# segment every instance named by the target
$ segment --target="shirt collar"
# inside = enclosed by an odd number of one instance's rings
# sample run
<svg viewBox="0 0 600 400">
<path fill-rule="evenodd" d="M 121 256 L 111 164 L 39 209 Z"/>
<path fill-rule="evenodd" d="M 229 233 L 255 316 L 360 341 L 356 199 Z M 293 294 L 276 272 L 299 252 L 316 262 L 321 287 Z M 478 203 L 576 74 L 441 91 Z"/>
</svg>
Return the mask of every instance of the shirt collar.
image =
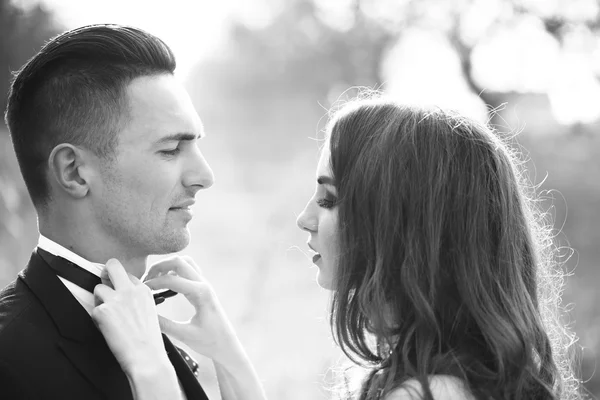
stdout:
<svg viewBox="0 0 600 400">
<path fill-rule="evenodd" d="M 37 246 L 50 253 L 68 260 L 92 273 L 100 278 L 104 268 L 104 264 L 94 263 L 89 261 L 69 250 L 63 246 L 40 234 Z"/>
</svg>

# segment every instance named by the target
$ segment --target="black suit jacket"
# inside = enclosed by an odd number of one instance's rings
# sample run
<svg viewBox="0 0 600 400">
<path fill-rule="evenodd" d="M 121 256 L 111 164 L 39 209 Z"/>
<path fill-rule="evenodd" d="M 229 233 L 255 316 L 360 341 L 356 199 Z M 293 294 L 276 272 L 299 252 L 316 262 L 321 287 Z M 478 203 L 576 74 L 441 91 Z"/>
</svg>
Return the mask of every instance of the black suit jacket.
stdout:
<svg viewBox="0 0 600 400">
<path fill-rule="evenodd" d="M 35 250 L 26 269 L 21 272 L 17 279 L 0 292 L 0 399 L 132 399 L 132 392 L 127 378 L 89 315 L 57 277 Z M 163 335 L 166 350 L 189 400 L 207 400 L 206 395 L 193 373 L 169 339 Z"/>
</svg>

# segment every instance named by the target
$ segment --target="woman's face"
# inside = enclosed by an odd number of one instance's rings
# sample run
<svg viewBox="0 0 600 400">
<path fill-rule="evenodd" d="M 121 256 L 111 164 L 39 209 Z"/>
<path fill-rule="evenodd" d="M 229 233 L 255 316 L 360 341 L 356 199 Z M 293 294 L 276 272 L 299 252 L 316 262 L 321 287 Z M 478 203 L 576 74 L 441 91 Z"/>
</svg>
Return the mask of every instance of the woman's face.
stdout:
<svg viewBox="0 0 600 400">
<path fill-rule="evenodd" d="M 314 253 L 313 262 L 318 268 L 317 283 L 324 289 L 333 290 L 338 253 L 337 222 L 337 193 L 330 167 L 330 150 L 328 143 L 323 150 L 317 168 L 317 179 L 316 190 L 297 220 L 297 224 L 300 229 L 310 232 L 308 244 Z"/>
</svg>

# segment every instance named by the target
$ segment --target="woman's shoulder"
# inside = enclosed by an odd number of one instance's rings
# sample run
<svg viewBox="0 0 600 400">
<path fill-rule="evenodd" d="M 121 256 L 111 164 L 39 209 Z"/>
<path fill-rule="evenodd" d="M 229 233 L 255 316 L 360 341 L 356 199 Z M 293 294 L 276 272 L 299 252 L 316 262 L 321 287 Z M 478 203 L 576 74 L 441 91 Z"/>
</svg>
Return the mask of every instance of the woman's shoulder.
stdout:
<svg viewBox="0 0 600 400">
<path fill-rule="evenodd" d="M 434 399 L 439 400 L 456 400 L 475 399 L 472 395 L 461 379 L 450 375 L 433 375 L 429 377 L 429 385 Z M 401 387 L 396 389 L 387 395 L 383 400 L 417 400 L 422 398 L 423 393 L 422 386 L 418 380 L 413 378 L 405 382 Z"/>
</svg>

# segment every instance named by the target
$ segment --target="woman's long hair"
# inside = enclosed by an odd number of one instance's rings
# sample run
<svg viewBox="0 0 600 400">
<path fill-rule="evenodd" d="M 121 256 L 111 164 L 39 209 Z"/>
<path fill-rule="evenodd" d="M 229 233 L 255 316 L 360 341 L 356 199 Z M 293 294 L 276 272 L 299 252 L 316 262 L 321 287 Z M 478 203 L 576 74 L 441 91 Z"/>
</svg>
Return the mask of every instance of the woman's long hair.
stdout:
<svg viewBox="0 0 600 400">
<path fill-rule="evenodd" d="M 340 254 L 332 303 L 331 323 L 334 337 L 346 355 L 358 363 L 371 367 L 358 397 L 362 399 L 378 399 L 412 377 L 421 383 L 423 399 L 433 399 L 427 376 L 439 374 L 452 375 L 462 379 L 476 399 L 577 399 L 577 384 L 569 358 L 569 347 L 575 337 L 559 322 L 559 308 L 563 277 L 552 242 L 551 229 L 536 205 L 534 190 L 527 181 L 516 155 L 504 141 L 487 127 L 453 113 L 400 105 L 383 99 L 365 99 L 348 104 L 334 115 L 327 130 L 331 153 L 331 170 L 337 182 Z"/>
</svg>

